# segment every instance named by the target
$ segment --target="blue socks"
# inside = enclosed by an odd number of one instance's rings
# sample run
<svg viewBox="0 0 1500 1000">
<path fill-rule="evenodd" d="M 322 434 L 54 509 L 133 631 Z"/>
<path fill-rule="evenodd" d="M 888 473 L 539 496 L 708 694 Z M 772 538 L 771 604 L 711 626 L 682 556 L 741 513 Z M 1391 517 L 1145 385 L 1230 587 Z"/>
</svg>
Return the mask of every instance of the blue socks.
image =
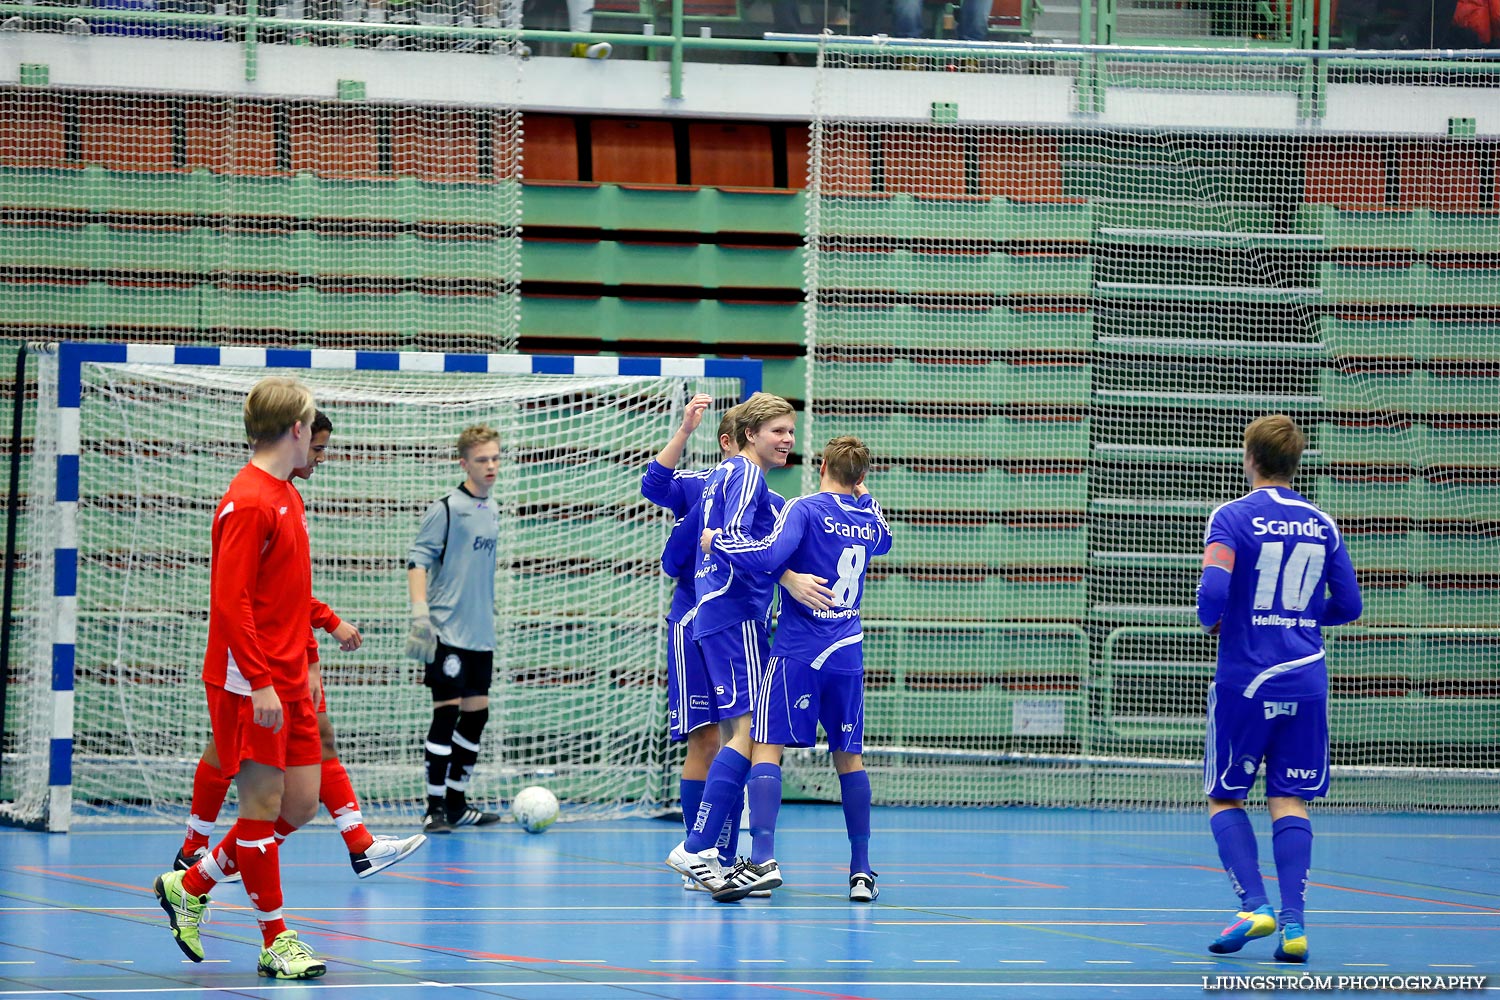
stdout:
<svg viewBox="0 0 1500 1000">
<path fill-rule="evenodd" d="M 1221 862 L 1230 879 L 1232 887 L 1241 900 L 1240 911 L 1253 911 L 1269 903 L 1259 866 L 1256 840 L 1249 817 L 1243 808 L 1229 808 L 1210 816 L 1210 826 L 1217 845 Z"/>
<path fill-rule="evenodd" d="M 752 843 L 751 861 L 761 865 L 774 858 L 774 844 L 776 823 L 782 796 L 782 771 L 780 765 L 765 763 L 753 765 L 750 771 L 747 786 L 749 796 Z"/>
<path fill-rule="evenodd" d="M 868 855 L 871 825 L 871 786 L 867 772 L 862 769 L 840 775 L 842 804 L 851 851 L 850 874 L 872 873 Z"/>
<path fill-rule="evenodd" d="M 732 806 L 717 843 L 721 865 L 732 866 L 735 862 L 740 837 L 745 798 L 742 791 L 739 797 Z"/>
<path fill-rule="evenodd" d="M 731 817 L 730 809 L 738 811 L 743 801 L 743 789 L 750 766 L 749 760 L 731 747 L 725 746 L 719 751 L 710 767 L 702 800 L 694 817 L 689 822 L 689 831 L 684 848 L 690 853 L 698 853 L 717 846 L 720 836 Z"/>
<path fill-rule="evenodd" d="M 685 831 L 685 835 L 691 832 L 691 826 L 699 810 L 703 796 L 706 782 L 701 780 L 684 779 L 680 780 L 680 795 Z"/>
<path fill-rule="evenodd" d="M 1273 822 L 1273 855 L 1277 871 L 1282 902 L 1281 923 L 1303 923 L 1307 877 L 1310 868 L 1313 833 L 1310 822 L 1300 817 L 1286 816 Z"/>
</svg>

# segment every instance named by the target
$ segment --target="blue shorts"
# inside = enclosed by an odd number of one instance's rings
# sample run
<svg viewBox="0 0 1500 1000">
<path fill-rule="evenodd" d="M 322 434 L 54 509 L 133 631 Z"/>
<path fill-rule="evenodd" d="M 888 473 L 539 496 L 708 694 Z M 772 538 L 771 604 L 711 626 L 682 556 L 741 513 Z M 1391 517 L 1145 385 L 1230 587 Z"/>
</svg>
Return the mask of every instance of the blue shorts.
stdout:
<svg viewBox="0 0 1500 1000">
<path fill-rule="evenodd" d="M 756 700 L 755 696 L 766 663 L 768 646 L 764 624 L 756 621 L 746 621 L 699 638 L 699 644 L 720 721 L 725 721 L 751 713 Z"/>
<path fill-rule="evenodd" d="M 1245 697 L 1233 688 L 1220 689 L 1213 683 L 1208 693 L 1204 780 L 1205 794 L 1216 799 L 1247 799 L 1263 759 L 1266 766 L 1266 795 L 1310 799 L 1326 796 L 1329 785 L 1329 733 L 1326 697 L 1301 701 L 1279 701 Z"/>
<path fill-rule="evenodd" d="M 685 741 L 689 733 L 703 726 L 718 723 L 718 713 L 701 652 L 696 641 L 692 639 L 689 628 L 678 622 L 668 622 L 667 679 L 670 739 L 674 742 Z"/>
<path fill-rule="evenodd" d="M 772 656 L 769 662 L 752 721 L 752 739 L 763 744 L 797 747 L 814 747 L 816 743 L 819 722 L 827 735 L 830 751 L 862 754 L 863 724 L 863 669 L 830 669 L 827 664 L 815 671 L 807 662 Z M 860 649 L 852 649 L 854 664 L 860 664 Z"/>
</svg>

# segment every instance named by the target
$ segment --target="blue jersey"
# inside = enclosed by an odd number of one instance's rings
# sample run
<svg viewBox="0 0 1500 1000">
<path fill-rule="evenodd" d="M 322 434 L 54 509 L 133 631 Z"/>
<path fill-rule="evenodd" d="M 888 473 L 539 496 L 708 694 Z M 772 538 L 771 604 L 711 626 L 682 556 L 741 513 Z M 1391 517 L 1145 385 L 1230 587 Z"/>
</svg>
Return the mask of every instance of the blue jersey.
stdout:
<svg viewBox="0 0 1500 1000">
<path fill-rule="evenodd" d="M 671 511 L 677 520 L 662 554 L 661 563 L 664 572 L 676 580 L 671 604 L 666 621 L 679 622 L 691 617 L 696 600 L 694 577 L 698 564 L 699 547 L 698 515 L 704 485 L 714 470 L 677 471 L 667 468 L 652 459 L 643 478 L 641 490 L 643 497 L 655 504 Z"/>
<path fill-rule="evenodd" d="M 754 539 L 726 531 L 715 537 L 714 550 L 724 553 L 736 568 L 756 573 L 778 572 L 783 566 L 796 572 L 813 574 L 829 580 L 837 606 L 826 611 L 812 611 L 783 593 L 781 617 L 773 645 L 773 655 L 811 664 L 814 669 L 860 669 L 863 662 L 857 651 L 862 641 L 860 606 L 869 559 L 886 554 L 891 549 L 891 532 L 874 498 L 824 492 L 788 501 L 768 538 Z"/>
<path fill-rule="evenodd" d="M 1351 621 L 1361 613 L 1361 597 L 1348 550 L 1333 519 L 1287 487 L 1263 487 L 1219 507 L 1210 515 L 1204 539 L 1205 548 L 1219 542 L 1235 552 L 1232 572 L 1214 565 L 1205 566 L 1198 596 L 1199 617 L 1205 626 L 1221 623 L 1215 684 L 1236 690 L 1248 698 L 1295 700 L 1321 697 L 1327 694 L 1327 673 L 1321 627 Z"/>
<path fill-rule="evenodd" d="M 770 534 L 784 501 L 767 487 L 762 470 L 743 456 L 733 456 L 718 465 L 702 491 L 702 504 L 697 522 L 698 534 L 709 527 L 743 537 L 760 538 Z M 769 616 L 774 576 L 737 570 L 723 554 L 717 551 L 704 555 L 700 552 L 695 566 L 696 611 L 692 621 L 695 640 L 747 621 L 766 621 Z"/>
</svg>

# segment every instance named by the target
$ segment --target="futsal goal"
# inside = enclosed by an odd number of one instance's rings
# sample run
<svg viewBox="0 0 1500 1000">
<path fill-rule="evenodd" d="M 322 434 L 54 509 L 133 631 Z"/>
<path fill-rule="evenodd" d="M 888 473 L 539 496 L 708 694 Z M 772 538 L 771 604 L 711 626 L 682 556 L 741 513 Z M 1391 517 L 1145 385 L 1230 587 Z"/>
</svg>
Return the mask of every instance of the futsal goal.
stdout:
<svg viewBox="0 0 1500 1000">
<path fill-rule="evenodd" d="M 495 491 L 500 518 L 496 589 L 497 654 L 490 729 L 470 793 L 476 801 L 499 802 L 534 782 L 554 789 L 573 817 L 660 810 L 675 792 L 666 758 L 663 618 L 672 585 L 657 564 L 671 519 L 639 495 L 643 467 L 673 432 L 693 391 L 710 392 L 719 413 L 759 386 L 759 362 L 66 343 L 40 351 L 34 454 L 25 488 L 6 757 L 7 820 L 59 830 L 94 819 L 180 819 L 190 795 L 193 768 L 209 737 L 201 678 L 208 601 L 210 516 L 228 481 L 248 457 L 241 417 L 244 395 L 269 373 L 297 375 L 334 424 L 328 460 L 301 488 L 309 511 L 314 593 L 362 630 L 365 645 L 346 655 L 323 636 L 322 668 L 341 755 L 366 808 L 420 812 L 423 739 L 431 710 L 418 665 L 402 657 L 407 625 L 405 555 L 425 507 L 462 479 L 452 446 L 462 428 L 483 422 L 499 430 L 503 463 Z M 698 434 L 684 462 L 717 462 L 716 442 Z"/>
</svg>

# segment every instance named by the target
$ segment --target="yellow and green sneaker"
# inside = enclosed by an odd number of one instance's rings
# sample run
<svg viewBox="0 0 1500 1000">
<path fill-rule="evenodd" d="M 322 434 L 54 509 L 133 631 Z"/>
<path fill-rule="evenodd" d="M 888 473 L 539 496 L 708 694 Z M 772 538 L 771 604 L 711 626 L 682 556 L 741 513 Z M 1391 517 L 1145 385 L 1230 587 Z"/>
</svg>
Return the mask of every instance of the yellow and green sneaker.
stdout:
<svg viewBox="0 0 1500 1000">
<path fill-rule="evenodd" d="M 317 959 L 311 950 L 299 940 L 296 931 L 286 930 L 277 935 L 270 945 L 262 950 L 257 969 L 258 975 L 269 978 L 298 980 L 318 978 L 326 973 L 326 965 Z"/>
<path fill-rule="evenodd" d="M 153 888 L 162 909 L 167 913 L 174 938 L 182 952 L 193 962 L 203 962 L 205 955 L 200 936 L 199 925 L 210 922 L 209 895 L 195 896 L 184 891 L 182 884 L 186 873 L 182 871 L 171 871 L 156 878 Z"/>
</svg>

